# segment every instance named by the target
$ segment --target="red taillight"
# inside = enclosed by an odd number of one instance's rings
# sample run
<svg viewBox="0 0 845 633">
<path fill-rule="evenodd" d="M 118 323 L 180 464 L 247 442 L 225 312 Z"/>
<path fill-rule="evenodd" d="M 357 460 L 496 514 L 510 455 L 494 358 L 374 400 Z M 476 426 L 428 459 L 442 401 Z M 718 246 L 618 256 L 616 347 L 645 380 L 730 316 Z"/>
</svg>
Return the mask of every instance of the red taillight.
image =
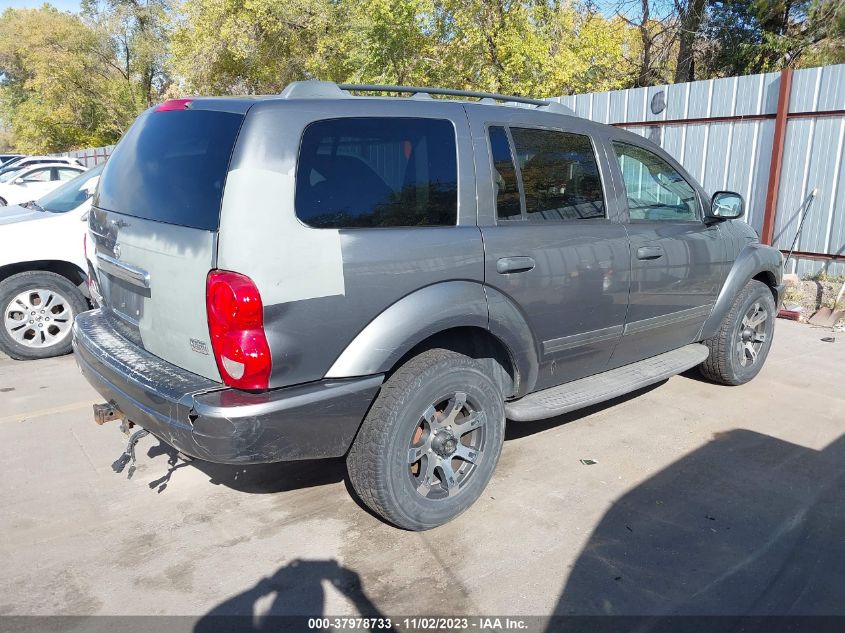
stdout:
<svg viewBox="0 0 845 633">
<path fill-rule="evenodd" d="M 184 110 L 188 109 L 193 100 L 189 98 L 181 98 L 179 99 L 171 99 L 162 103 L 155 108 L 155 112 L 160 112 L 180 110 Z"/>
<path fill-rule="evenodd" d="M 269 346 L 263 329 L 263 306 L 258 289 L 250 278 L 242 274 L 221 270 L 212 270 L 207 277 L 207 313 L 211 342 L 218 368 L 225 384 L 236 388 L 254 390 L 267 389 L 272 366 Z"/>
</svg>

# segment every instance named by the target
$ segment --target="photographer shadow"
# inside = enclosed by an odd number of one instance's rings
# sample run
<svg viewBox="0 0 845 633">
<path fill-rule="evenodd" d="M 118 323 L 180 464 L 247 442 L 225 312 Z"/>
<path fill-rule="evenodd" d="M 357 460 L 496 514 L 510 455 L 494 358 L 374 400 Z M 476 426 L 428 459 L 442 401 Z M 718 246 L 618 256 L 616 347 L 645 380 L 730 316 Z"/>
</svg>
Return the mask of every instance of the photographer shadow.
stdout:
<svg viewBox="0 0 845 633">
<path fill-rule="evenodd" d="M 211 610 L 196 623 L 193 633 L 237 633 L 275 631 L 294 628 L 305 629 L 308 618 L 319 617 L 325 614 L 326 600 L 324 581 L 336 589 L 354 605 L 355 610 L 362 618 L 377 619 L 385 618 L 365 592 L 359 574 L 341 565 L 335 559 L 317 560 L 305 560 L 297 559 L 284 566 L 271 576 L 262 578 L 252 587 L 224 601 Z M 269 606 L 260 614 L 256 614 L 256 605 L 267 600 L 271 596 Z M 378 630 L 392 631 L 392 627 Z"/>
</svg>

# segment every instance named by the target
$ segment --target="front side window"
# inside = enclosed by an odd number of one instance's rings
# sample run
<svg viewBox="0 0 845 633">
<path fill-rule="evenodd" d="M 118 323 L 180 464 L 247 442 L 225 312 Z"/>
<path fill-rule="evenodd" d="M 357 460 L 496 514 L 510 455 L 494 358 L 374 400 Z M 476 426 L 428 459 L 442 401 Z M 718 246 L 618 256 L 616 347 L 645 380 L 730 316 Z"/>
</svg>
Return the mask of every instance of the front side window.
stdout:
<svg viewBox="0 0 845 633">
<path fill-rule="evenodd" d="M 30 183 L 47 182 L 51 180 L 51 168 L 40 169 L 31 171 L 22 176 L 23 182 Z"/>
<path fill-rule="evenodd" d="M 528 128 L 510 128 L 524 190 L 527 221 L 592 219 L 605 217 L 605 208 L 601 180 L 592 144 L 588 136 L 559 131 Z"/>
<path fill-rule="evenodd" d="M 630 220 L 665 221 L 697 221 L 699 217 L 699 205 L 697 193 L 690 184 L 667 162 L 656 154 L 643 148 L 630 144 L 614 142 L 613 146 L 621 169 L 626 190 Z"/>
<path fill-rule="evenodd" d="M 295 209 L 297 217 L 307 225 L 317 228 L 375 228 L 455 225 L 457 220 L 457 167 L 455 129 L 449 121 L 436 119 L 372 117 L 335 119 L 314 122 L 307 127 L 303 135 L 296 175 Z"/>
</svg>

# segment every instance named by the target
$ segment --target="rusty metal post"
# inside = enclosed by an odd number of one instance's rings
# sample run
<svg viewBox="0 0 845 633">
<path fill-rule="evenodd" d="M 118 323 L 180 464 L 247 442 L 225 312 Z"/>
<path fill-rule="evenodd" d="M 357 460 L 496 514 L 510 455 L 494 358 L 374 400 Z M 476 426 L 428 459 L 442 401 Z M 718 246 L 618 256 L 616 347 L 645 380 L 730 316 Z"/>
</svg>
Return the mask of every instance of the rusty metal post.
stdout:
<svg viewBox="0 0 845 633">
<path fill-rule="evenodd" d="M 793 70 L 789 67 L 781 71 L 774 134 L 774 139 L 770 166 L 766 201 L 761 236 L 761 243 L 771 245 L 773 241 L 780 180 L 783 160 L 783 153 L 785 144 Z"/>
</svg>

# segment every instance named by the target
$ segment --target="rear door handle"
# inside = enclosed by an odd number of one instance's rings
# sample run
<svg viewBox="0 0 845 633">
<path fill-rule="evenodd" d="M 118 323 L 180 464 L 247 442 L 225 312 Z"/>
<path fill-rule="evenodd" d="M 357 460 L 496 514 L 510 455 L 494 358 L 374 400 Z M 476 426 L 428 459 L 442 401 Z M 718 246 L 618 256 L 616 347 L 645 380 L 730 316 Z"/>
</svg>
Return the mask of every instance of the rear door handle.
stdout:
<svg viewBox="0 0 845 633">
<path fill-rule="evenodd" d="M 532 257 L 524 256 L 516 256 L 514 257 L 507 257 L 498 259 L 496 265 L 497 273 L 504 274 L 527 272 L 531 270 L 535 267 L 535 261 Z"/>
<path fill-rule="evenodd" d="M 638 248 L 637 253 L 637 258 L 641 260 L 650 260 L 657 259 L 663 256 L 663 249 L 658 246 L 653 246 L 649 247 L 647 246 Z"/>
</svg>

